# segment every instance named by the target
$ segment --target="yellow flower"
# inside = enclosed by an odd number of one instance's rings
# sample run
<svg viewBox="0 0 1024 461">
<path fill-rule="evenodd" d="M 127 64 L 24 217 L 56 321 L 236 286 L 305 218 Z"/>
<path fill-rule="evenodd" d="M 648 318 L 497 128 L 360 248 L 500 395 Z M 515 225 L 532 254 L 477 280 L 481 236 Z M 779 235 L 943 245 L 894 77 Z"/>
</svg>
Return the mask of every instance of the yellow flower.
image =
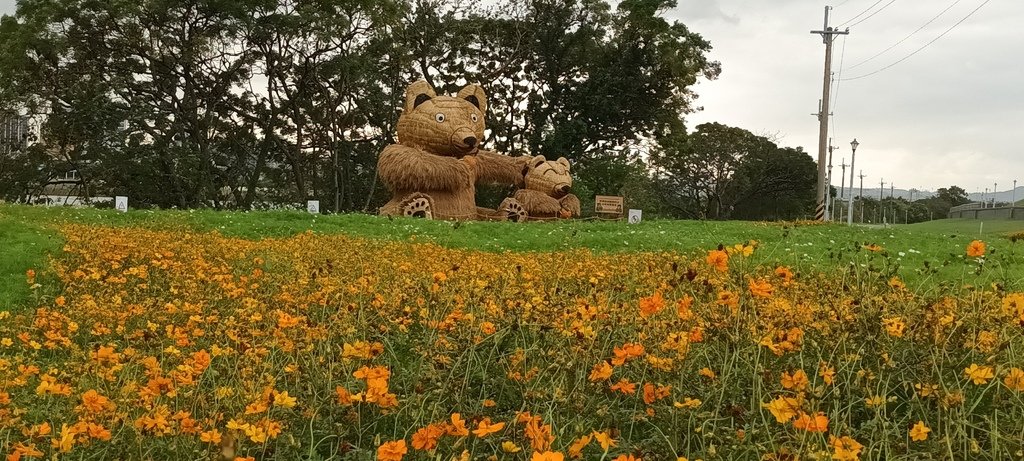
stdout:
<svg viewBox="0 0 1024 461">
<path fill-rule="evenodd" d="M 211 429 L 213 430 L 202 432 L 200 435 L 200 440 L 207 443 L 219 444 L 222 439 L 222 435 L 217 429 Z"/>
<path fill-rule="evenodd" d="M 976 364 L 971 364 L 970 367 L 964 369 L 965 376 L 977 385 L 984 385 L 995 376 L 992 367 L 988 366 L 980 366 Z"/>
<path fill-rule="evenodd" d="M 882 319 L 883 325 L 885 327 L 887 334 L 893 337 L 903 337 L 906 327 L 906 325 L 901 317 L 889 317 Z"/>
<path fill-rule="evenodd" d="M 831 436 L 830 434 L 829 442 L 834 451 L 833 460 L 838 461 L 858 461 L 860 453 L 864 446 L 854 439 L 847 436 L 839 437 Z"/>
<path fill-rule="evenodd" d="M 501 445 L 503 451 L 507 453 L 516 453 L 521 451 L 521 447 L 520 447 L 511 441 L 504 441 Z"/>
<path fill-rule="evenodd" d="M 870 408 L 881 406 L 885 404 L 885 397 L 877 395 L 870 397 L 865 399 L 866 405 Z"/>
<path fill-rule="evenodd" d="M 615 447 L 618 443 L 605 431 L 600 432 L 596 431 L 592 433 L 594 437 L 598 442 L 604 452 L 607 452 L 611 447 Z"/>
<path fill-rule="evenodd" d="M 673 405 L 677 408 L 684 408 L 691 409 L 699 407 L 702 403 L 702 400 L 690 398 L 686 397 L 688 398 L 684 398 L 683 402 L 674 402 Z"/>
<path fill-rule="evenodd" d="M 595 365 L 593 369 L 592 369 L 588 379 L 592 382 L 604 381 L 609 379 L 613 373 L 613 368 L 607 361 L 603 361 Z"/>
<path fill-rule="evenodd" d="M 982 241 L 978 240 L 974 240 L 967 246 L 966 253 L 968 257 L 981 257 L 985 255 L 986 251 L 986 244 Z"/>
<path fill-rule="evenodd" d="M 928 433 L 933 431 L 925 425 L 923 421 L 918 421 L 911 429 L 908 433 L 913 441 L 925 441 L 928 437 Z"/>
<path fill-rule="evenodd" d="M 290 408 L 294 407 L 297 403 L 297 399 L 289 395 L 287 391 L 277 393 L 274 397 L 274 405 L 279 407 Z"/>
<path fill-rule="evenodd" d="M 766 404 L 762 404 L 763 408 L 768 409 L 778 422 L 783 424 L 788 422 L 797 415 L 797 412 L 800 407 L 799 399 L 787 397 L 779 397 Z"/>
</svg>

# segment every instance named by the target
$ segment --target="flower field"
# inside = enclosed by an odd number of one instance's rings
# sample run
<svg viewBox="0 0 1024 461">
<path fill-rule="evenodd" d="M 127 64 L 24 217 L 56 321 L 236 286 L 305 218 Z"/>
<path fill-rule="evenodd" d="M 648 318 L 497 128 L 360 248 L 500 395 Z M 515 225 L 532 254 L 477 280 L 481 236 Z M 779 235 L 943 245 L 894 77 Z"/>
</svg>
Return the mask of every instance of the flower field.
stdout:
<svg viewBox="0 0 1024 461">
<path fill-rule="evenodd" d="M 592 253 L 585 250 L 503 253 L 446 248 L 414 239 L 394 241 L 309 233 L 253 241 L 216 233 L 65 224 L 63 253 L 25 275 L 36 309 L 0 313 L 0 445 L 8 459 L 400 460 L 499 459 L 717 460 L 1024 459 L 1024 293 L 982 277 L 1001 268 L 994 254 L 1011 241 L 973 242 L 956 255 L 965 279 L 914 290 L 887 269 L 885 249 L 874 243 L 857 244 L 852 257 L 858 263 L 825 270 L 789 267 L 758 258 L 759 242 L 749 241 L 685 252 Z"/>
</svg>

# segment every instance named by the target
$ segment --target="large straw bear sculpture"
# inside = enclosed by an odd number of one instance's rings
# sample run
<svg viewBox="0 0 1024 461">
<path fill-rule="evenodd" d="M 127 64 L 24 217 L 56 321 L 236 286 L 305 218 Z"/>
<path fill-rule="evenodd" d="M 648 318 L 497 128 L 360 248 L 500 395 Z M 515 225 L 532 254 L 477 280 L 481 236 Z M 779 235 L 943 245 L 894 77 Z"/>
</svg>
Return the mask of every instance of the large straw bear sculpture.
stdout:
<svg viewBox="0 0 1024 461">
<path fill-rule="evenodd" d="M 542 155 L 537 155 L 529 161 L 524 179 L 525 188 L 516 192 L 514 197 L 524 210 L 529 218 L 539 219 L 568 218 L 580 215 L 580 201 L 576 196 L 570 193 L 572 181 L 569 171 L 570 165 L 567 159 L 562 157 L 554 161 L 549 161 Z"/>
<path fill-rule="evenodd" d="M 480 149 L 479 145 L 484 136 L 487 101 L 485 93 L 479 85 L 471 84 L 459 91 L 456 97 L 438 96 L 428 83 L 421 80 L 410 85 L 406 91 L 404 107 L 397 126 L 399 144 L 388 145 L 378 158 L 378 175 L 393 196 L 380 210 L 380 214 L 392 216 L 416 216 L 431 219 L 466 220 L 480 219 L 493 220 L 517 219 L 525 214 L 516 201 L 510 198 L 503 201 L 498 210 L 476 207 L 475 188 L 478 182 L 522 186 L 524 170 L 529 157 L 509 157 Z"/>
</svg>

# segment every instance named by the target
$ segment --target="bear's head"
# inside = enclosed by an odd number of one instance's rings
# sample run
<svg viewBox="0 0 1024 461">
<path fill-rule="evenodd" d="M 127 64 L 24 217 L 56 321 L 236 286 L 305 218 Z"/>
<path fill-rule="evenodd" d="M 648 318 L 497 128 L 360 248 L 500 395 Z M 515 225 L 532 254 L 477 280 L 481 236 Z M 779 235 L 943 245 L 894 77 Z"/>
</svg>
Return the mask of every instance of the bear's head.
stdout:
<svg viewBox="0 0 1024 461">
<path fill-rule="evenodd" d="M 554 161 L 549 161 L 542 155 L 537 155 L 530 160 L 525 169 L 525 183 L 526 189 L 537 191 L 558 199 L 567 195 L 571 191 L 572 179 L 569 173 L 570 165 L 567 159 L 562 157 Z"/>
<path fill-rule="evenodd" d="M 403 111 L 399 118 L 397 127 L 399 143 L 420 149 L 437 155 L 460 157 L 476 154 L 483 139 L 485 127 L 484 116 L 487 106 L 486 95 L 480 86 L 475 84 L 468 85 L 458 92 L 456 97 L 438 96 L 427 82 L 420 80 L 407 87 Z"/>
</svg>

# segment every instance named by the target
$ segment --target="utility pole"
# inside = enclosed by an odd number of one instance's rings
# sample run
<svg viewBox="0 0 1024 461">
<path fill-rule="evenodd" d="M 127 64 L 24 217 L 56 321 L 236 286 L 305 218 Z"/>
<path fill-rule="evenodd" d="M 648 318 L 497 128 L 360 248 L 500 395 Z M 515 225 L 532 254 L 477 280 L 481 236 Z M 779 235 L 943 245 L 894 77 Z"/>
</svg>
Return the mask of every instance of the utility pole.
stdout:
<svg viewBox="0 0 1024 461">
<path fill-rule="evenodd" d="M 833 208 L 831 203 L 832 201 L 831 191 L 832 177 L 831 178 L 832 170 L 832 159 L 833 147 L 831 144 L 831 138 L 828 139 L 828 166 L 825 196 L 825 221 L 831 221 L 831 213 Z"/>
<path fill-rule="evenodd" d="M 842 203 L 845 195 L 844 193 L 845 189 L 845 170 L 847 165 L 845 163 L 845 158 L 843 158 L 841 165 L 842 174 L 840 196 L 840 203 Z M 842 209 L 840 206 L 839 211 L 839 221 L 842 221 L 843 216 L 842 215 Z M 852 189 L 851 191 L 851 201 L 852 199 Z"/>
<path fill-rule="evenodd" d="M 864 220 L 864 205 L 862 200 L 863 198 L 863 180 L 865 176 L 861 170 L 859 175 L 860 181 L 860 188 L 858 196 L 861 200 L 860 219 L 860 223 L 863 224 Z M 852 171 L 851 169 L 851 195 L 852 193 Z M 850 218 L 852 220 L 852 213 Z"/>
<path fill-rule="evenodd" d="M 829 13 L 830 7 L 825 6 L 824 27 L 819 31 L 811 31 L 812 34 L 820 34 L 825 45 L 825 56 L 823 86 L 823 93 L 819 108 L 818 118 L 819 122 L 819 150 L 818 161 L 817 194 L 816 220 L 825 220 L 825 203 L 828 197 L 825 185 L 825 165 L 828 136 L 828 124 L 830 113 L 830 94 L 832 50 L 833 43 L 837 35 L 845 35 L 849 33 L 848 29 L 844 31 L 835 30 L 829 26 Z"/>
<path fill-rule="evenodd" d="M 880 181 L 879 203 L 878 212 L 876 213 L 879 223 L 885 219 L 884 212 L 884 207 L 882 206 L 883 200 L 884 186 L 885 184 L 883 177 Z"/>
<path fill-rule="evenodd" d="M 896 225 L 896 208 L 893 195 L 894 185 L 893 183 L 890 183 L 890 207 L 893 214 L 892 217 L 893 215 L 892 223 Z"/>
</svg>

